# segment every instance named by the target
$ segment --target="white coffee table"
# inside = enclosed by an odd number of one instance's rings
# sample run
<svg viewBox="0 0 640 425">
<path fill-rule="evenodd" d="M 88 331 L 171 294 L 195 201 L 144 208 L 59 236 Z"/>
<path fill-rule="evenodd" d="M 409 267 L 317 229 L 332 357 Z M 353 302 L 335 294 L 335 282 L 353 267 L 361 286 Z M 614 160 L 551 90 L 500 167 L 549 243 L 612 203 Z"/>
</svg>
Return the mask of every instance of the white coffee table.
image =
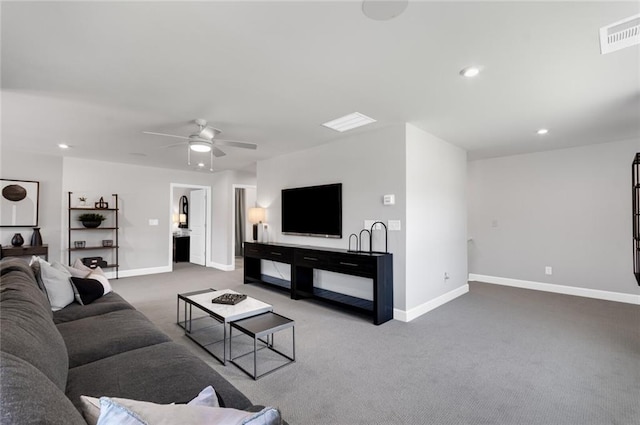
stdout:
<svg viewBox="0 0 640 425">
<path fill-rule="evenodd" d="M 227 329 L 230 322 L 273 311 L 273 307 L 269 304 L 263 302 L 251 297 L 248 297 L 237 304 L 231 305 L 212 303 L 212 299 L 217 297 L 226 293 L 238 294 L 238 292 L 228 289 L 218 290 L 211 289 L 188 293 L 178 294 L 178 325 L 184 328 L 186 336 L 192 340 L 224 365 L 226 365 L 227 359 Z M 223 326 L 223 339 L 214 341 L 207 339 L 211 336 L 208 327 L 197 331 L 193 331 L 193 306 L 218 322 Z M 223 353 L 221 357 L 214 352 L 211 347 L 219 342 L 223 342 Z M 179 322 L 179 305 L 181 300 L 185 302 L 184 317 L 184 322 Z"/>
</svg>

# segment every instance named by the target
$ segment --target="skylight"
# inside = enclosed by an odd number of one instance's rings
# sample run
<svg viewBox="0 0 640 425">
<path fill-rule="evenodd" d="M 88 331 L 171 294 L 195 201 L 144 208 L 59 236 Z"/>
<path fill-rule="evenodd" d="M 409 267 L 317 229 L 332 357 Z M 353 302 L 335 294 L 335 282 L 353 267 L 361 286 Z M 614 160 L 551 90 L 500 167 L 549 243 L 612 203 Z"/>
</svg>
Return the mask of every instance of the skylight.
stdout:
<svg viewBox="0 0 640 425">
<path fill-rule="evenodd" d="M 339 132 L 343 132 L 349 130 L 366 125 L 371 123 L 376 122 L 376 120 L 358 112 L 355 112 L 336 119 L 322 124 L 324 126 Z"/>
</svg>

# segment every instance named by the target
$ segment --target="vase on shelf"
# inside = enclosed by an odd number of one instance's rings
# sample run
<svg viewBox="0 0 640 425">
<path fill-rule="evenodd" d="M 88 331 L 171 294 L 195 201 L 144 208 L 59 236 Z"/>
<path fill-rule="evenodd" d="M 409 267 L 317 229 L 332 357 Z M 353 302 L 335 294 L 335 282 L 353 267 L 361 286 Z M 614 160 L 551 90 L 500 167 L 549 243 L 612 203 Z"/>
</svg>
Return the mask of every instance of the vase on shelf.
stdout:
<svg viewBox="0 0 640 425">
<path fill-rule="evenodd" d="M 33 231 L 33 235 L 32 233 L 30 245 L 33 246 L 42 246 L 43 242 L 42 237 L 40 232 L 40 228 L 34 228 Z"/>
<path fill-rule="evenodd" d="M 24 240 L 21 234 L 19 233 L 15 233 L 11 240 L 11 242 L 12 246 L 17 247 L 23 246 Z"/>
</svg>

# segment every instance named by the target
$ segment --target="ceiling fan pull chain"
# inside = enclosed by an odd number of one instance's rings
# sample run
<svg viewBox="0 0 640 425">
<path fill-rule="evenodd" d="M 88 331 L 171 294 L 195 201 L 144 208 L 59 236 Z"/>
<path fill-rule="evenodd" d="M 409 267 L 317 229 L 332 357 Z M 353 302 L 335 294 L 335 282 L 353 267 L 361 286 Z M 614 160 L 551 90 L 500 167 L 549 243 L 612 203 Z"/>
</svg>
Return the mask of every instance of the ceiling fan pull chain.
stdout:
<svg viewBox="0 0 640 425">
<path fill-rule="evenodd" d="M 188 148 L 187 150 L 188 154 L 188 166 L 192 165 L 191 164 L 191 153 L 190 155 L 191 149 Z"/>
<path fill-rule="evenodd" d="M 210 172 L 213 172 L 213 156 L 214 158 L 213 150 L 211 150 L 210 153 Z"/>
</svg>

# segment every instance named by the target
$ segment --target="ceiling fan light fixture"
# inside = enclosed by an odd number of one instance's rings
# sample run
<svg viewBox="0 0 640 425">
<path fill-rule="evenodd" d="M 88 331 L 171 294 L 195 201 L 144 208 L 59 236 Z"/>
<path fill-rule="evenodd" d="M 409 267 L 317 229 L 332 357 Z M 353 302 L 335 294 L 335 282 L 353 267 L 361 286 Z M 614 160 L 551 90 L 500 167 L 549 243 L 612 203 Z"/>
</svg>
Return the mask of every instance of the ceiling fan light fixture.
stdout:
<svg viewBox="0 0 640 425">
<path fill-rule="evenodd" d="M 210 143 L 202 141 L 190 141 L 189 144 L 189 148 L 194 151 L 197 152 L 207 152 L 211 151 L 212 147 Z"/>
</svg>

